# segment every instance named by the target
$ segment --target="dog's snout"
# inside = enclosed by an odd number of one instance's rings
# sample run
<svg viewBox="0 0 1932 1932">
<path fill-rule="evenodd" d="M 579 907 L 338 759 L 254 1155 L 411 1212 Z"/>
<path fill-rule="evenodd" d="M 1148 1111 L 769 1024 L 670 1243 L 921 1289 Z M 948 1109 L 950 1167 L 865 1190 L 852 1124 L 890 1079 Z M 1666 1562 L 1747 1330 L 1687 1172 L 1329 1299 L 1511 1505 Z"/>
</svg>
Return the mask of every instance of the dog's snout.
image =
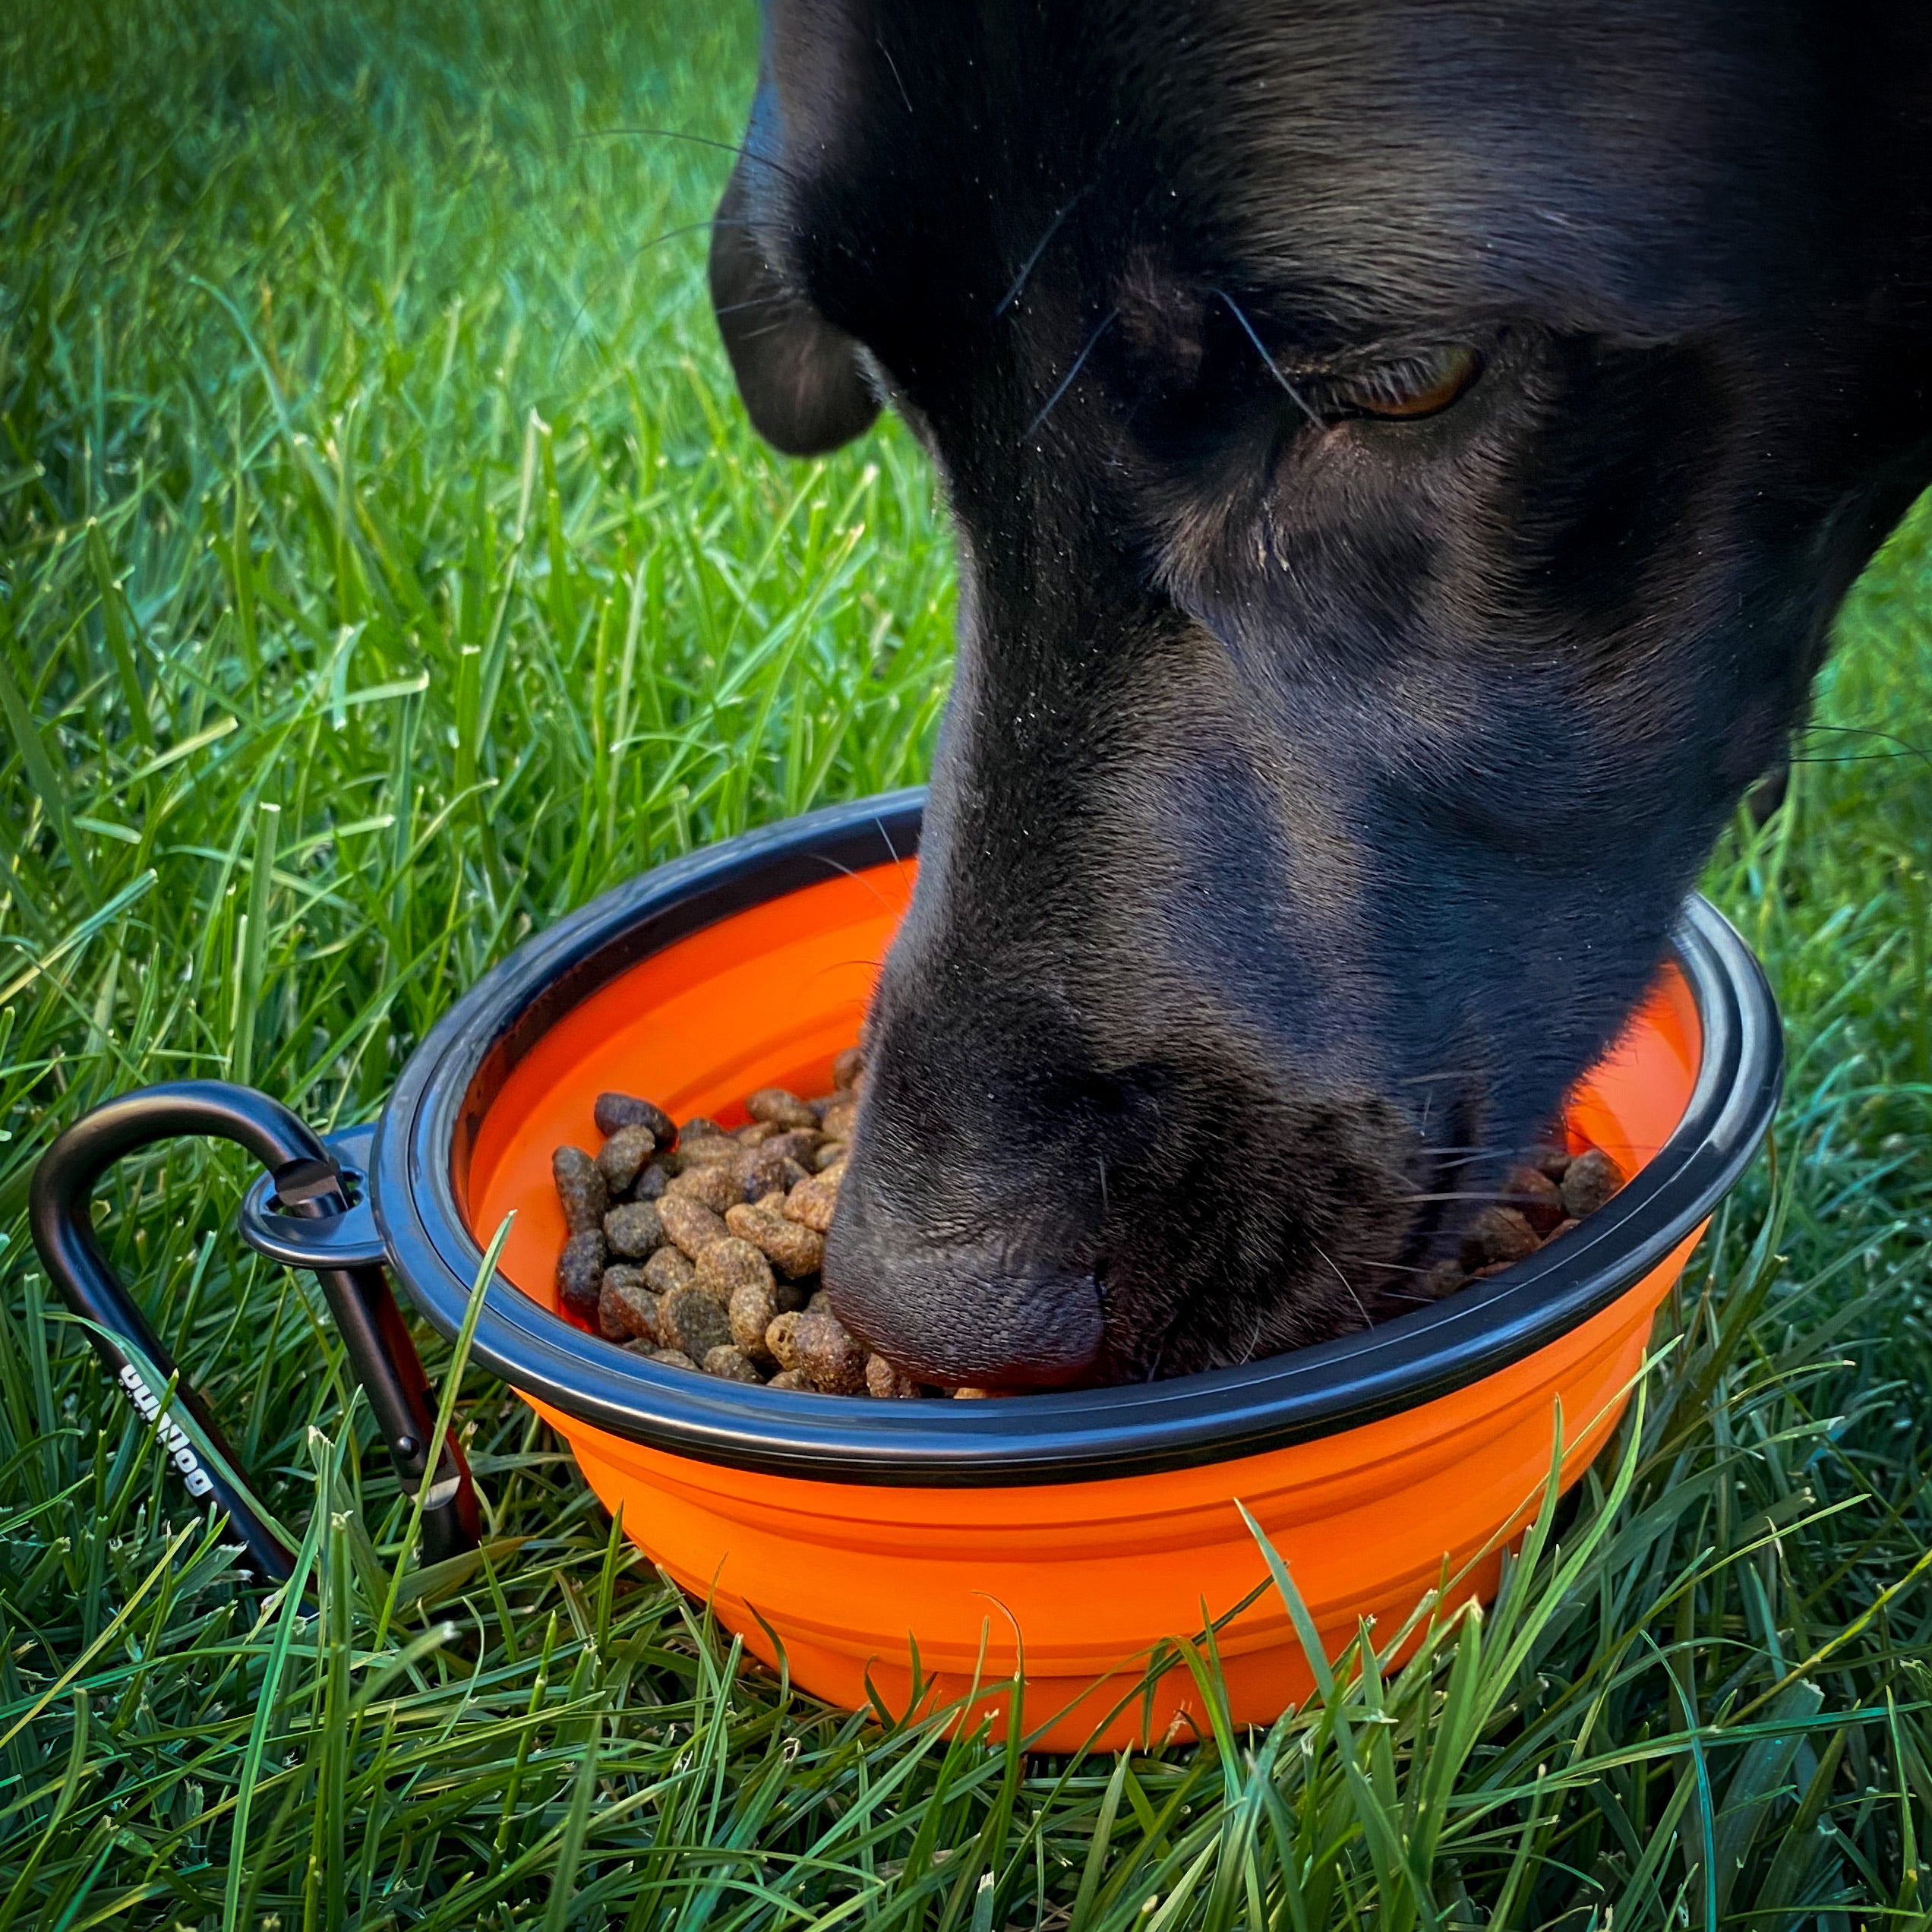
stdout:
<svg viewBox="0 0 1932 1932">
<path fill-rule="evenodd" d="M 1092 1371 L 1101 1353 L 1106 1324 L 1100 1284 L 1094 1272 L 1061 1269 L 992 1242 L 963 1242 L 939 1245 L 924 1239 L 894 1240 L 871 1217 L 848 1213 L 844 1203 L 828 1245 L 824 1274 L 834 1310 L 854 1333 L 920 1381 L 942 1386 L 1041 1390 L 1078 1383 Z"/>
</svg>

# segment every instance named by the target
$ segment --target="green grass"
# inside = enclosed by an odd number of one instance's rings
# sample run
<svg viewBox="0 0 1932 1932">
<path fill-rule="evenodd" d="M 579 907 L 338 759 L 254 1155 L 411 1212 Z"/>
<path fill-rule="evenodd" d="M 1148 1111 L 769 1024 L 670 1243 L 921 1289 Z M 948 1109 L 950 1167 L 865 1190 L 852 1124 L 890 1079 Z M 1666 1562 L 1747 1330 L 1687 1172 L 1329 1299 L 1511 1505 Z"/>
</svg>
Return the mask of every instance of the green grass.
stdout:
<svg viewBox="0 0 1932 1932">
<path fill-rule="evenodd" d="M 24 1234 L 25 1176 L 58 1125 L 118 1088 L 189 1074 L 249 1078 L 327 1125 L 371 1115 L 425 1027 L 520 936 L 642 867 L 743 826 L 919 776 L 948 677 L 952 576 L 927 469 L 890 427 L 826 466 L 784 464 L 749 437 L 702 308 L 701 232 L 749 87 L 756 24 L 745 5 L 128 0 L 79 8 L 30 0 L 0 25 L 0 680 L 6 833 L 0 907 L 0 1928 L 144 1926 L 1518 1927 L 1923 1925 L 1932 1906 L 1928 1245 L 1932 1243 L 1932 760 L 1908 749 L 1932 700 L 1932 516 L 1902 533 L 1854 595 L 1810 752 L 1783 813 L 1726 843 L 1710 886 L 1766 957 L 1788 1017 L 1794 1073 L 1775 1144 L 1690 1267 L 1643 1403 L 1562 1524 L 1532 1539 L 1496 1607 L 1384 1670 L 1392 1631 L 1368 1633 L 1323 1696 L 1269 1732 L 1119 1760 L 1044 1762 L 828 1711 L 754 1665 L 623 1544 L 528 1410 L 477 1374 L 461 1403 L 498 1561 L 465 1577 L 413 1569 L 402 1507 L 308 1283 L 248 1259 L 229 1232 L 242 1166 L 185 1145 L 118 1173 L 103 1238 L 306 1545 L 314 1615 L 243 1592 L 36 1274 Z"/>
</svg>

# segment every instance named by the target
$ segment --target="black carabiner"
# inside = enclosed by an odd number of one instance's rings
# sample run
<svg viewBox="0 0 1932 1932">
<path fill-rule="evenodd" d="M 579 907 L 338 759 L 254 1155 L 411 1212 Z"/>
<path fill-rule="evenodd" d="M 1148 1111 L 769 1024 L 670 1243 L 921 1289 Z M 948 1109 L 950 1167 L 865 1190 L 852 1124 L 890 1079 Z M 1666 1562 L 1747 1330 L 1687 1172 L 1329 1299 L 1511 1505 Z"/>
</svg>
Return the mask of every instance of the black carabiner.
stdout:
<svg viewBox="0 0 1932 1932">
<path fill-rule="evenodd" d="M 63 1132 L 35 1167 L 29 1217 L 33 1242 L 49 1276 L 71 1309 L 87 1321 L 90 1340 L 124 1395 L 163 1438 L 193 1498 L 215 1503 L 232 1523 L 257 1576 L 276 1584 L 292 1575 L 295 1557 L 248 1488 L 247 1475 L 214 1419 L 109 1266 L 94 1236 L 90 1212 L 95 1183 L 119 1159 L 147 1145 L 187 1135 L 225 1138 L 243 1146 L 269 1173 L 276 1218 L 314 1223 L 350 1215 L 349 1183 L 328 1146 L 286 1106 L 254 1090 L 220 1081 L 180 1081 L 141 1089 L 106 1103 Z M 315 1273 L 406 1492 L 413 1495 L 426 1478 L 435 1411 L 421 1364 L 379 1263 L 380 1247 L 339 1242 L 306 1264 Z M 447 1433 L 422 1510 L 423 1556 L 431 1562 L 476 1547 L 481 1520 L 471 1474 L 452 1431 Z M 163 1406 L 172 1379 L 172 1406 Z"/>
</svg>

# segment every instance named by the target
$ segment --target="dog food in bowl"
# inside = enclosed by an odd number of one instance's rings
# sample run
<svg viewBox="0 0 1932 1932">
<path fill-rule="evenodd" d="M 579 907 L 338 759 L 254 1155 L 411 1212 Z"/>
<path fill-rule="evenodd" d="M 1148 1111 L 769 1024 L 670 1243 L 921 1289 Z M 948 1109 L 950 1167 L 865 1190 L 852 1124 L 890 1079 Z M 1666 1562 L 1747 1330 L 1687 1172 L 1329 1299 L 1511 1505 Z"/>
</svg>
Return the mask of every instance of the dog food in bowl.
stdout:
<svg viewBox="0 0 1932 1932">
<path fill-rule="evenodd" d="M 835 1061 L 833 1092 L 809 1101 L 783 1088 L 762 1088 L 747 1097 L 747 1125 L 731 1131 L 704 1117 L 677 1124 L 649 1100 L 611 1092 L 598 1098 L 593 1118 L 604 1141 L 595 1156 L 572 1144 L 556 1148 L 551 1167 L 567 1230 L 555 1277 L 562 1305 L 605 1338 L 665 1366 L 798 1392 L 891 1399 L 983 1397 L 987 1391 L 926 1387 L 851 1335 L 829 1306 L 818 1278 L 836 1207 L 864 1069 L 860 1050 L 851 1048 Z M 1496 1275 L 1567 1232 L 1616 1192 L 1622 1178 L 1608 1156 L 1594 1147 L 1574 1156 L 1552 1146 L 1509 1175 L 1502 1195 L 1473 1220 L 1457 1258 L 1439 1262 L 1422 1277 L 1416 1299 L 1438 1300 L 1471 1280 Z"/>
</svg>

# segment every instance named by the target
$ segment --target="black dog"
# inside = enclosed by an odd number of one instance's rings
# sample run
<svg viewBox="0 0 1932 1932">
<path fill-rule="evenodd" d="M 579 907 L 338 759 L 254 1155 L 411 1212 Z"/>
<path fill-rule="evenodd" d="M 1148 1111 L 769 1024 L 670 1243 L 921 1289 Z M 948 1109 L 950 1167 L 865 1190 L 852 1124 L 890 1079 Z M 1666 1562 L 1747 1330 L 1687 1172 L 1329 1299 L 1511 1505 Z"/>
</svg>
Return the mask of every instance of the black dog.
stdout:
<svg viewBox="0 0 1932 1932">
<path fill-rule="evenodd" d="M 783 450 L 823 451 L 863 429 L 885 397 L 922 438 L 945 481 L 959 534 L 962 612 L 956 686 L 940 740 L 916 897 L 870 1014 L 871 1073 L 826 1273 L 835 1306 L 872 1342 L 931 1380 L 1024 1386 L 1177 1373 L 1324 1337 L 1395 1308 L 1499 1173 L 1633 1009 L 1714 835 L 1799 722 L 1836 603 L 1932 467 L 1931 28 L 1918 9 L 1847 0 L 777 0 L 749 134 L 713 231 L 714 302 L 752 421 Z"/>
</svg>

